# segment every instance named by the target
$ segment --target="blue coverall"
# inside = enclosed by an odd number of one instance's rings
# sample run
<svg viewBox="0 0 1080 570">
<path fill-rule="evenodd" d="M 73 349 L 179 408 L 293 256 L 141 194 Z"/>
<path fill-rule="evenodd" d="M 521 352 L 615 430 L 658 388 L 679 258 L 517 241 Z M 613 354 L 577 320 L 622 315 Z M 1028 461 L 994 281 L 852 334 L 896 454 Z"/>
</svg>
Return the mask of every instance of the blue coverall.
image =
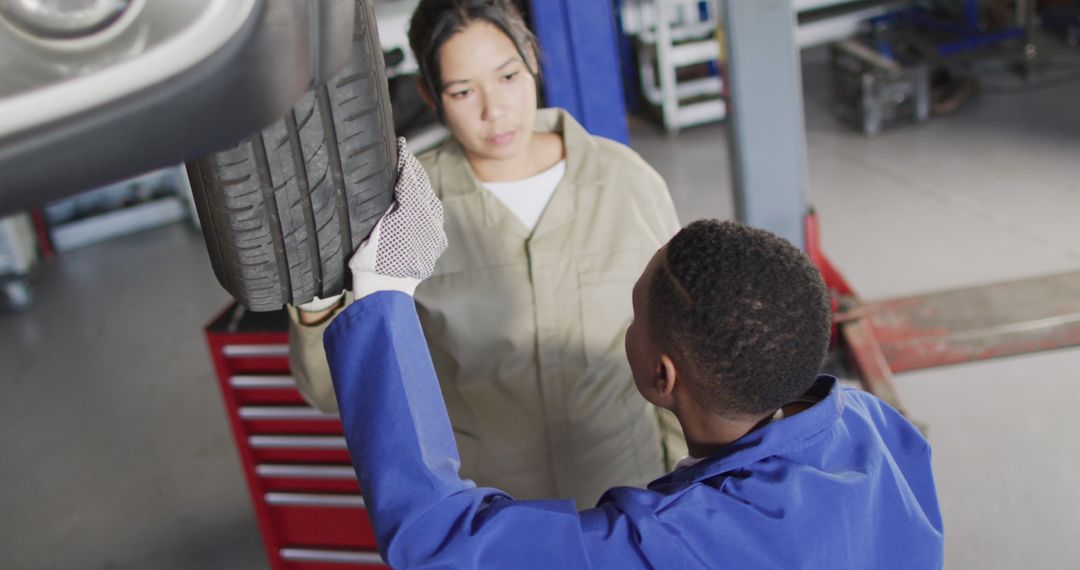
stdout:
<svg viewBox="0 0 1080 570">
<path fill-rule="evenodd" d="M 572 500 L 518 501 L 498 490 L 477 487 L 458 476 L 459 456 L 412 298 L 401 292 L 378 292 L 353 303 L 326 329 L 325 342 L 348 446 L 383 558 L 395 568 L 538 568 L 563 570 L 581 568 L 712 568 L 911 569 L 940 568 L 943 563 L 942 522 L 931 470 L 930 445 L 897 411 L 867 393 L 841 387 L 833 377 L 821 376 L 810 391 L 824 399 L 805 411 L 759 428 L 695 465 L 660 477 L 645 489 L 620 487 L 609 490 L 594 508 L 578 512 Z"/>
</svg>

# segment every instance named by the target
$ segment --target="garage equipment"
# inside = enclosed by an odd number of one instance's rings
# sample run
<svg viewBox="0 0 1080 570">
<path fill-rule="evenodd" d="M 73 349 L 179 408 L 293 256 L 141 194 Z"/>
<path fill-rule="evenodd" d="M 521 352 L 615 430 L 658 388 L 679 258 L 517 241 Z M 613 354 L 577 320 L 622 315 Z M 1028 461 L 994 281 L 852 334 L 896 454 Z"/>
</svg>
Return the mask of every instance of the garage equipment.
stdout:
<svg viewBox="0 0 1080 570">
<path fill-rule="evenodd" d="M 173 167 L 93 190 L 46 205 L 43 211 L 48 224 L 48 231 L 54 250 L 61 253 L 120 236 L 176 222 L 194 216 L 194 209 L 190 207 L 180 176 L 180 169 Z"/>
<path fill-rule="evenodd" d="M 901 372 L 1071 346 L 1080 345 L 1080 272 L 1071 272 L 867 303 L 848 312 L 845 317 L 864 319 L 880 347 L 881 354 L 892 372 Z"/>
<path fill-rule="evenodd" d="M 658 111 L 662 124 L 668 132 L 676 133 L 682 128 L 722 120 L 726 115 L 726 104 L 723 98 L 723 81 L 720 75 L 722 52 L 717 32 L 719 28 L 717 0 L 627 0 L 622 3 L 620 15 L 624 33 L 633 37 L 638 61 L 642 95 L 647 102 Z"/>
<path fill-rule="evenodd" d="M 275 570 L 309 570 L 386 568 L 377 551 L 374 533 L 368 519 L 337 416 L 320 412 L 305 403 L 289 373 L 287 327 L 288 317 L 284 311 L 255 313 L 234 304 L 225 309 L 206 326 L 205 333 L 226 410 L 270 566 Z"/>
<path fill-rule="evenodd" d="M 907 415 L 893 382 L 893 373 L 910 371 L 1080 345 L 1080 271 L 1057 274 L 870 302 L 862 300 L 828 259 L 821 246 L 819 220 L 812 210 L 805 220 L 807 253 L 819 268 L 833 298 L 834 326 L 833 351 L 841 356 L 864 388 Z"/>
<path fill-rule="evenodd" d="M 878 40 L 878 48 L 871 47 L 870 42 L 861 38 L 844 40 L 831 45 L 830 52 L 830 63 L 832 78 L 832 110 L 837 117 L 867 135 L 875 135 L 885 129 L 904 124 L 924 122 L 929 119 L 931 110 L 930 76 L 929 67 L 919 56 L 909 51 L 897 49 L 890 40 Z"/>
<path fill-rule="evenodd" d="M 623 31 L 632 41 L 638 64 L 641 92 L 646 102 L 656 110 L 663 126 L 669 133 L 677 133 L 681 128 L 723 120 L 729 113 L 725 80 L 725 26 L 720 15 L 725 6 L 721 0 L 621 0 L 619 13 Z M 862 20 L 885 13 L 897 1 L 797 0 L 785 5 L 798 17 L 794 40 L 799 47 L 815 45 L 854 34 Z"/>
</svg>

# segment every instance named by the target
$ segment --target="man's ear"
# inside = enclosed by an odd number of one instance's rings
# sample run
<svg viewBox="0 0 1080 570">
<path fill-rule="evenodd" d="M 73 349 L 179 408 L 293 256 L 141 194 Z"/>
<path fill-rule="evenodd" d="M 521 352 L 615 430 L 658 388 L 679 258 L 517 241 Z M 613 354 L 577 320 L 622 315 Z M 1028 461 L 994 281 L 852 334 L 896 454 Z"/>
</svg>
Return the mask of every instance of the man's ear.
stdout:
<svg viewBox="0 0 1080 570">
<path fill-rule="evenodd" d="M 428 108 L 434 111 L 437 109 L 434 98 L 434 94 L 430 93 L 426 84 L 419 75 L 416 80 L 416 86 L 422 101 L 423 101 Z"/>
<path fill-rule="evenodd" d="M 667 354 L 661 354 L 660 360 L 657 364 L 655 374 L 654 385 L 657 395 L 662 398 L 672 398 L 678 380 L 678 371 L 674 362 Z"/>
</svg>

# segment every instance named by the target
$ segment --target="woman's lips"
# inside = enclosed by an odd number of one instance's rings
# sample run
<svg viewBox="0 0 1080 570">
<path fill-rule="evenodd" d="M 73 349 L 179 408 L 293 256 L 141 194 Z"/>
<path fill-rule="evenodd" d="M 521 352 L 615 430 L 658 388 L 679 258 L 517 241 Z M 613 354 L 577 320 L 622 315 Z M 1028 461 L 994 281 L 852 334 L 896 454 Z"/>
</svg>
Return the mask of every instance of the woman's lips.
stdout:
<svg viewBox="0 0 1080 570">
<path fill-rule="evenodd" d="M 510 131 L 508 132 L 499 134 L 492 136 L 487 139 L 490 144 L 497 146 L 501 146 L 506 145 L 512 142 L 516 135 L 516 131 Z"/>
</svg>

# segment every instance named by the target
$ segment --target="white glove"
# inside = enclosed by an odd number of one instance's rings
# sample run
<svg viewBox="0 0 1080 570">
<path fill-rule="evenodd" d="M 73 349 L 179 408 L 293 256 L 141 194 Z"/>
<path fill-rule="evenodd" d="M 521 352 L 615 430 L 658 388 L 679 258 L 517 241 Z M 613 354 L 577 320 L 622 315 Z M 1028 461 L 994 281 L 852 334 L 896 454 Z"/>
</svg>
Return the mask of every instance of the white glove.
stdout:
<svg viewBox="0 0 1080 570">
<path fill-rule="evenodd" d="M 432 275 L 437 260 L 447 248 L 447 238 L 443 226 L 443 208 L 432 188 L 426 172 L 408 149 L 404 137 L 397 140 L 398 160 L 398 176 L 395 188 L 395 201 L 349 261 L 349 267 L 352 272 L 354 298 L 359 299 L 377 291 L 396 290 L 412 295 L 420 281 Z"/>
</svg>

